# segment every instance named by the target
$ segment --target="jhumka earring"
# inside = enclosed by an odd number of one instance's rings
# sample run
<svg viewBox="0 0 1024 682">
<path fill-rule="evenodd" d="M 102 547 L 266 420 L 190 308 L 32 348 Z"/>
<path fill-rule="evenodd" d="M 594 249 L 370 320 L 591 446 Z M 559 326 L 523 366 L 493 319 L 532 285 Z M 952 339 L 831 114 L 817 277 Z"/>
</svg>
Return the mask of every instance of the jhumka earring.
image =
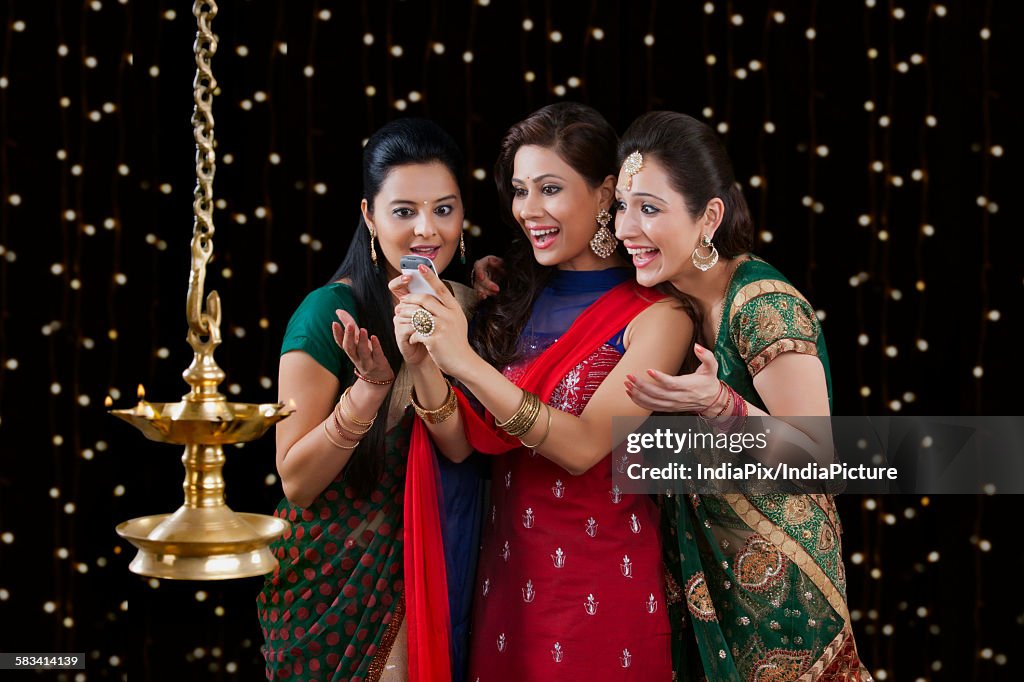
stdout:
<svg viewBox="0 0 1024 682">
<path fill-rule="evenodd" d="M 691 255 L 691 259 L 695 267 L 703 272 L 707 271 L 715 265 L 719 259 L 719 254 L 712 242 L 710 237 L 706 234 L 702 234 L 698 247 L 694 249 Z M 705 255 L 700 254 L 700 249 L 710 249 L 710 252 Z"/>
<path fill-rule="evenodd" d="M 375 233 L 372 228 L 369 228 L 370 236 L 370 254 L 373 265 L 376 270 L 378 267 L 378 261 L 377 254 L 375 248 L 374 241 L 375 237 Z"/>
<path fill-rule="evenodd" d="M 602 208 L 596 216 L 596 220 L 598 228 L 589 243 L 591 250 L 598 256 L 603 259 L 608 258 L 615 252 L 618 242 L 607 226 L 610 222 L 612 217 L 607 209 Z"/>
<path fill-rule="evenodd" d="M 466 250 L 464 238 L 464 232 L 460 232 L 460 242 L 459 246 L 460 252 L 460 263 L 464 265 L 466 262 Z"/>
</svg>

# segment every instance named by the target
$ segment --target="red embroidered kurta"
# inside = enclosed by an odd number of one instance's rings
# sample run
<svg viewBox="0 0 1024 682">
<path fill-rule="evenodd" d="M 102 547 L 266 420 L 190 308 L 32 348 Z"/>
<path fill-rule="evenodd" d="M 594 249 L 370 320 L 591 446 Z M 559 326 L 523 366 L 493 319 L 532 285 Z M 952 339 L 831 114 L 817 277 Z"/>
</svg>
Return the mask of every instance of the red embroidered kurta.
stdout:
<svg viewBox="0 0 1024 682">
<path fill-rule="evenodd" d="M 582 476 L 574 476 L 544 457 L 523 449 L 495 457 L 492 472 L 492 505 L 484 524 L 484 537 L 474 598 L 474 618 L 469 679 L 490 682 L 509 680 L 667 680 L 671 678 L 670 629 L 666 612 L 657 506 L 647 495 L 623 495 L 612 482 L 612 456 L 608 455 Z M 606 343 L 564 377 L 548 401 L 552 407 L 578 416 L 621 356 L 616 349 Z M 506 368 L 505 375 L 515 382 L 528 362 Z"/>
</svg>

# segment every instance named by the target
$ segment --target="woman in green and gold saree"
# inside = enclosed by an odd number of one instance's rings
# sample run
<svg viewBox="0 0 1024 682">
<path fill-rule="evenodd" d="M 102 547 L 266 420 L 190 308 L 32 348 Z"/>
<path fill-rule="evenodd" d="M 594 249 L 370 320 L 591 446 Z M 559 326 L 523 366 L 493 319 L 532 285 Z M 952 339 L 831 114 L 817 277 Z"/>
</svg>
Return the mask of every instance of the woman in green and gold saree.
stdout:
<svg viewBox="0 0 1024 682">
<path fill-rule="evenodd" d="M 286 498 L 274 514 L 291 521 L 291 529 L 272 546 L 281 565 L 267 580 L 257 602 L 268 679 L 355 681 L 463 678 L 470 603 L 481 513 L 480 477 L 472 459 L 456 465 L 426 449 L 439 484 L 408 491 L 406 475 L 414 415 L 409 390 L 436 369 L 423 352 L 413 358 L 396 342 L 393 319 L 395 303 L 387 283 L 398 276 L 401 257 L 411 252 L 431 259 L 439 273 L 462 250 L 461 155 L 453 140 L 433 123 L 419 119 L 399 119 L 378 130 L 364 146 L 362 217 L 348 254 L 332 281 L 310 293 L 291 317 L 281 350 L 279 398 L 296 406 L 295 414 L 277 426 L 277 465 Z M 404 530 L 415 508 L 410 496 L 437 504 L 444 543 L 439 594 L 425 594 L 410 585 L 416 550 L 403 543 Z M 450 447 L 438 417 L 426 425 L 439 450 Z M 469 289 L 454 284 L 456 296 L 464 303 L 473 297 Z"/>
<path fill-rule="evenodd" d="M 828 358 L 818 319 L 812 306 L 775 268 L 750 254 L 753 232 L 750 215 L 723 147 L 709 126 L 675 112 L 652 112 L 634 121 L 620 143 L 621 170 L 617 187 L 616 234 L 632 253 L 639 284 L 658 287 L 686 301 L 696 321 L 694 372 L 677 377 L 650 370 L 644 378 L 630 377 L 625 386 L 636 404 L 661 413 L 693 413 L 704 416 L 718 429 L 734 428 L 745 416 L 829 416 L 831 392 Z M 870 680 L 870 676 L 859 660 L 851 628 L 840 540 L 841 528 L 831 495 L 726 494 L 674 496 L 663 500 L 666 563 L 673 593 L 674 664 L 677 678 L 721 681 Z M 831 434 L 793 425 L 794 436 L 813 445 L 826 443 Z"/>
</svg>

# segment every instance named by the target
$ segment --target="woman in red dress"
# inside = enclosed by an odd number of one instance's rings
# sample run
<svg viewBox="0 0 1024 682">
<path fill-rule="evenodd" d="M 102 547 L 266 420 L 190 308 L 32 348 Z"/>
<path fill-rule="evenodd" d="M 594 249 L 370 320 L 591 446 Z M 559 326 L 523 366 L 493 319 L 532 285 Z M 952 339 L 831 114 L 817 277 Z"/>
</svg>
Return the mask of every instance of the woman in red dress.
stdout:
<svg viewBox="0 0 1024 682">
<path fill-rule="evenodd" d="M 474 449 L 492 454 L 492 499 L 484 523 L 484 541 L 477 575 L 469 679 L 490 682 L 497 680 L 670 680 L 669 632 L 657 508 L 647 495 L 623 495 L 612 481 L 612 416 L 643 418 L 650 412 L 630 401 L 621 388 L 626 375 L 655 366 L 672 373 L 679 370 L 694 327 L 678 304 L 638 285 L 607 227 L 614 192 L 616 134 L 600 114 L 587 106 L 566 103 L 547 106 L 511 128 L 504 138 L 495 171 L 496 181 L 519 236 L 510 251 L 502 291 L 477 314 L 471 348 L 464 313 L 432 273 L 423 272 L 437 296 L 405 295 L 396 309 L 396 334 L 407 342 L 424 344 L 441 371 L 459 380 L 487 411 L 481 419 L 460 394 L 457 418 Z M 425 527 L 416 541 L 430 547 L 431 528 Z M 445 396 L 444 383 L 432 396 Z"/>
</svg>

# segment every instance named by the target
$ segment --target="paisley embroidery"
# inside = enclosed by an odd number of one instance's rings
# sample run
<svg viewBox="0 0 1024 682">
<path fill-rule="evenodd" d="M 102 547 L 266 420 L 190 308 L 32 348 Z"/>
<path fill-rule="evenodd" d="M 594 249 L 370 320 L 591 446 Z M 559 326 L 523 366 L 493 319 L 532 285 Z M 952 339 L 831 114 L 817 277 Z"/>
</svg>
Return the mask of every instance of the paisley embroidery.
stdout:
<svg viewBox="0 0 1024 682">
<path fill-rule="evenodd" d="M 784 518 L 787 524 L 799 525 L 804 523 L 812 518 L 812 503 L 808 497 L 801 495 L 794 495 L 786 499 L 784 503 Z"/>
<path fill-rule="evenodd" d="M 816 336 L 814 324 L 810 318 L 805 307 L 800 305 L 794 305 L 794 324 L 801 335 L 808 337 L 812 337 Z"/>
<path fill-rule="evenodd" d="M 688 609 L 695 618 L 705 622 L 717 621 L 717 617 L 712 599 L 709 592 L 703 572 L 697 572 L 688 581 L 685 589 Z"/>
<path fill-rule="evenodd" d="M 789 561 L 779 548 L 757 535 L 752 535 L 748 537 L 744 548 L 737 556 L 735 563 L 735 572 L 737 580 L 742 587 L 751 591 L 761 593 L 768 591 L 777 586 L 780 582 L 785 580 L 785 572 Z"/>
<path fill-rule="evenodd" d="M 810 662 L 811 651 L 779 649 L 772 649 L 759 658 L 755 664 L 748 678 L 750 682 L 790 682 L 799 678 Z"/>
<path fill-rule="evenodd" d="M 820 552 L 826 553 L 830 552 L 835 546 L 836 538 L 835 533 L 830 525 L 826 523 L 821 525 L 819 534 L 817 547 Z"/>
<path fill-rule="evenodd" d="M 772 339 L 780 337 L 785 330 L 785 322 L 781 314 L 776 308 L 769 306 L 764 306 L 758 310 L 755 323 L 757 325 L 760 336 Z"/>
</svg>

